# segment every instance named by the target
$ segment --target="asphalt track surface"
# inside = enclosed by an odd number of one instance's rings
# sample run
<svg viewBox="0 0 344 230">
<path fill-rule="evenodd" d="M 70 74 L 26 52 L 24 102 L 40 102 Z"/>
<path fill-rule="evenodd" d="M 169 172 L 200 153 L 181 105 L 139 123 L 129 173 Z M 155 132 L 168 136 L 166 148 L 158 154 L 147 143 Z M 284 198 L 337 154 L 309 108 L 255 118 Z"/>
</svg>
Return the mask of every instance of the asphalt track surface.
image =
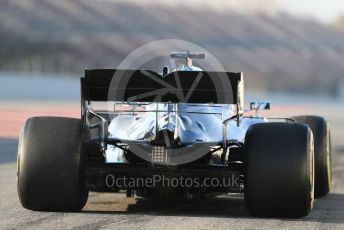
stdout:
<svg viewBox="0 0 344 230">
<path fill-rule="evenodd" d="M 244 202 L 242 195 L 224 195 L 197 201 L 178 202 L 158 201 L 135 198 L 126 198 L 124 194 L 98 193 L 91 193 L 84 209 L 79 213 L 33 212 L 22 208 L 18 199 L 16 187 L 16 172 L 17 130 L 2 130 L 3 136 L 0 140 L 0 229 L 112 229 L 233 229 L 344 229 L 344 145 L 341 141 L 343 136 L 342 110 L 324 114 L 332 123 L 334 140 L 333 153 L 333 190 L 328 196 L 316 200 L 313 210 L 308 217 L 297 219 L 285 219 L 251 218 L 245 209 Z M 17 115 L 17 119 L 1 123 L 9 128 L 9 123 L 25 117 Z M 1 112 L 13 112 L 8 105 L 6 110 L 0 107 Z M 77 115 L 77 108 L 67 113 Z M 50 115 L 61 111 L 49 112 L 45 111 L 45 114 Z M 31 116 L 33 112 L 30 110 L 27 115 Z M 298 114 L 306 111 L 297 110 Z M 43 113 L 41 109 L 36 113 Z M 323 107 L 318 109 L 323 112 Z M 69 109 L 64 109 L 65 114 Z M 21 114 L 26 114 L 22 110 Z"/>
</svg>

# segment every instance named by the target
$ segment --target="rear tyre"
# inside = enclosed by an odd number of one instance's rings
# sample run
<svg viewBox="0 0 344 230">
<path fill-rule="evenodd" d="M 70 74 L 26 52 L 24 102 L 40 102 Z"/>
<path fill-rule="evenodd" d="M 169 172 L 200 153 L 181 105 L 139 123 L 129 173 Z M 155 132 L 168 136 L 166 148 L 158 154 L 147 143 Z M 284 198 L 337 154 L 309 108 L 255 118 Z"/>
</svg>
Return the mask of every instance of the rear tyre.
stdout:
<svg viewBox="0 0 344 230">
<path fill-rule="evenodd" d="M 254 216 L 277 217 L 288 217 L 288 218 L 305 216 L 309 213 L 313 206 L 313 200 L 314 188 L 313 184 L 314 176 L 313 172 L 314 168 L 313 161 L 313 138 L 310 129 L 305 125 L 293 123 L 259 123 L 251 126 L 246 134 L 245 141 L 245 153 L 244 157 L 245 169 L 245 201 L 246 207 L 250 214 Z"/>
<path fill-rule="evenodd" d="M 85 187 L 82 179 L 81 150 L 82 127 L 80 119 L 56 117 L 34 117 L 27 120 L 21 132 L 18 149 L 17 172 L 17 186 L 19 198 L 21 203 L 24 208 L 32 210 L 51 211 L 80 211 L 86 203 L 88 195 L 88 191 Z"/>
<path fill-rule="evenodd" d="M 314 194 L 316 198 L 324 196 L 330 192 L 332 184 L 331 161 L 331 148 L 330 131 L 329 126 L 325 119 L 321 117 L 317 116 L 298 116 L 293 118 L 299 123 L 305 124 L 309 126 L 313 133 L 314 141 L 314 159 L 315 173 Z"/>
</svg>

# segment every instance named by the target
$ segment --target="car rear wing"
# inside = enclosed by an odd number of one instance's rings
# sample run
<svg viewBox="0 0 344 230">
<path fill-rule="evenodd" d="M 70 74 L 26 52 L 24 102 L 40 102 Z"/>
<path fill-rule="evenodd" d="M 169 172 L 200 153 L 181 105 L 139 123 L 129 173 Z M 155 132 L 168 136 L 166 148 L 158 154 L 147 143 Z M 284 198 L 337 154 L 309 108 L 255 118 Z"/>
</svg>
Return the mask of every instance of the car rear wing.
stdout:
<svg viewBox="0 0 344 230">
<path fill-rule="evenodd" d="M 242 73 L 220 72 L 190 71 L 176 71 L 163 76 L 155 72 L 147 70 L 133 70 L 111 69 L 96 69 L 88 70 L 85 71 L 85 77 L 81 79 L 81 94 L 82 100 L 90 102 L 93 101 L 112 101 L 135 102 L 149 102 L 172 103 L 232 104 L 237 104 L 241 109 L 243 100 L 243 78 Z"/>
<path fill-rule="evenodd" d="M 224 134 L 223 149 L 226 150 L 226 127 L 229 121 L 236 118 L 238 126 L 243 109 L 242 105 L 243 101 L 243 73 L 218 72 L 192 71 L 178 71 L 172 72 L 163 76 L 155 72 L 147 70 L 98 69 L 85 71 L 85 77 L 81 78 L 81 118 L 86 124 L 89 130 L 97 131 L 98 140 L 102 151 L 107 148 L 107 143 L 119 141 L 107 138 L 108 120 L 97 112 L 93 111 L 91 104 L 92 101 L 105 102 L 109 101 L 118 102 L 129 102 L 182 103 L 217 104 L 236 104 L 237 114 L 223 121 L 223 130 Z M 93 124 L 92 117 L 100 121 Z M 157 115 L 159 111 L 155 111 Z"/>
</svg>

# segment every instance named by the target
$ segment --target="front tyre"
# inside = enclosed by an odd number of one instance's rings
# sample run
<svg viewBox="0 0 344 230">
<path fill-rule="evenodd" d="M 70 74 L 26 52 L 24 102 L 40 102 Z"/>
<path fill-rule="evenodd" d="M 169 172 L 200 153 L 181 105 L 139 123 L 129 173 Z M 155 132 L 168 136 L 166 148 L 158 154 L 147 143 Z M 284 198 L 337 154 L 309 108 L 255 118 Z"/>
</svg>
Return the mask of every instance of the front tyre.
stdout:
<svg viewBox="0 0 344 230">
<path fill-rule="evenodd" d="M 316 198 L 324 196 L 330 192 L 332 184 L 331 161 L 331 144 L 330 129 L 328 124 L 325 119 L 319 116 L 298 116 L 293 118 L 299 123 L 307 124 L 313 132 L 314 140 L 314 157 L 315 173 L 315 177 L 314 194 Z"/>
<path fill-rule="evenodd" d="M 19 198 L 21 203 L 24 208 L 32 210 L 51 211 L 80 211 L 86 203 L 88 195 L 88 191 L 85 187 L 82 179 L 81 150 L 82 127 L 80 119 L 56 117 L 34 117 L 27 120 L 21 132 L 18 149 L 17 172 L 17 186 Z"/>
<path fill-rule="evenodd" d="M 313 206 L 313 200 L 314 188 L 313 183 L 314 177 L 313 154 L 313 138 L 312 133 L 309 128 L 305 125 L 293 123 L 259 123 L 251 126 L 246 134 L 245 141 L 245 154 L 244 158 L 245 170 L 245 201 L 246 207 L 251 215 L 255 216 L 276 217 L 299 217 L 306 216 L 311 210 Z"/>
</svg>

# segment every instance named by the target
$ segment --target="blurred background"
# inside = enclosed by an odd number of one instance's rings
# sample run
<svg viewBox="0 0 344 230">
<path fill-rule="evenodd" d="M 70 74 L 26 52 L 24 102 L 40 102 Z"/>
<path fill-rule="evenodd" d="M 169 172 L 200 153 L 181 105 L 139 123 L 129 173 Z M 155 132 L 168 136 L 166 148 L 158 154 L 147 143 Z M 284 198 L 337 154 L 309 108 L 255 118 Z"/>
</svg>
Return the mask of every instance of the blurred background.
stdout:
<svg viewBox="0 0 344 230">
<path fill-rule="evenodd" d="M 217 0 L 210 1 L 192 0 L 157 1 L 141 0 L 72 0 L 0 0 L 0 118 L 1 122 L 0 137 L 7 138 L 16 138 L 26 117 L 39 114 L 46 115 L 79 116 L 79 79 L 85 68 L 116 68 L 123 59 L 133 50 L 148 42 L 160 39 L 181 39 L 195 43 L 210 51 L 222 64 L 227 71 L 244 72 L 247 103 L 251 100 L 271 100 L 273 111 L 267 114 L 272 116 L 307 113 L 325 115 L 337 128 L 335 138 L 340 138 L 339 132 L 344 129 L 342 119 L 344 99 L 344 2 L 340 0 Z"/>
</svg>

